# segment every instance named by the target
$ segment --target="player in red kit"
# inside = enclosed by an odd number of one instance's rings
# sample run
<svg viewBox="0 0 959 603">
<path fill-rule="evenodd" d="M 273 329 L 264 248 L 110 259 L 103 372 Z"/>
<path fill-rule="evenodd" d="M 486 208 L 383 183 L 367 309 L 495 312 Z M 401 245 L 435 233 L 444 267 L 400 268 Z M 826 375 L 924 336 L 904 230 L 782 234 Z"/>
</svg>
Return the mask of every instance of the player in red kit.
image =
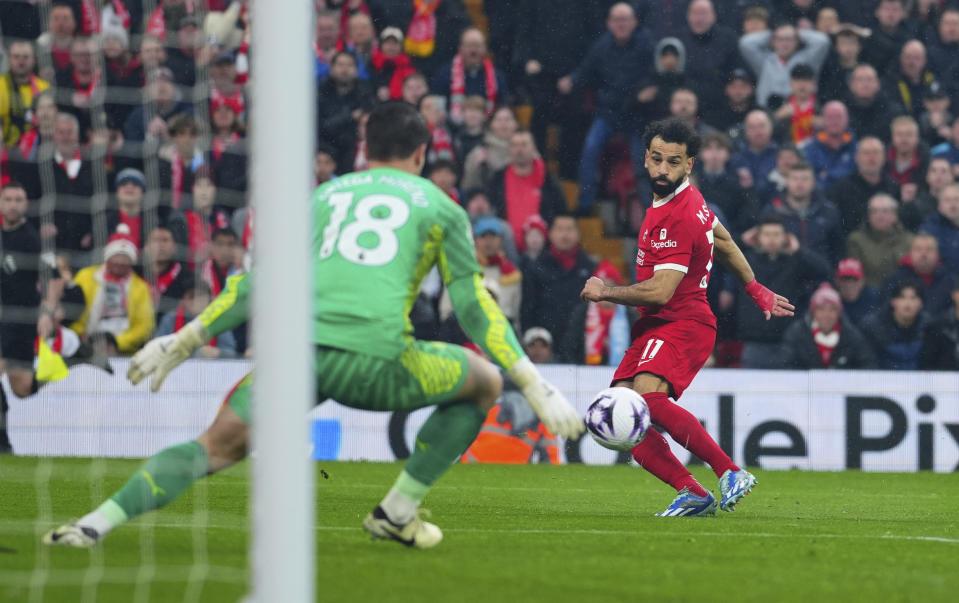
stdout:
<svg viewBox="0 0 959 603">
<path fill-rule="evenodd" d="M 757 282 L 743 254 L 688 178 L 701 142 L 695 131 L 679 120 L 671 119 L 652 123 L 645 132 L 645 164 L 651 179 L 655 199 L 642 224 L 638 244 L 636 285 L 612 288 L 596 277 L 589 278 L 580 296 L 587 301 L 609 301 L 638 308 L 641 317 L 632 327 L 632 343 L 614 375 L 612 385 L 632 388 L 645 398 L 653 422 L 661 427 L 676 441 L 709 464 L 719 478 L 720 502 L 704 488 L 672 453 L 664 436 L 654 429 L 630 452 L 639 464 L 679 492 L 673 503 L 658 516 L 714 515 L 718 506 L 728 512 L 757 483 L 753 475 L 735 465 L 693 415 L 675 403 L 709 357 L 716 341 L 716 320 L 705 296 L 714 256 L 745 284 L 745 289 L 768 319 L 772 316 L 792 316 L 794 308 L 785 297 L 777 295 Z"/>
</svg>

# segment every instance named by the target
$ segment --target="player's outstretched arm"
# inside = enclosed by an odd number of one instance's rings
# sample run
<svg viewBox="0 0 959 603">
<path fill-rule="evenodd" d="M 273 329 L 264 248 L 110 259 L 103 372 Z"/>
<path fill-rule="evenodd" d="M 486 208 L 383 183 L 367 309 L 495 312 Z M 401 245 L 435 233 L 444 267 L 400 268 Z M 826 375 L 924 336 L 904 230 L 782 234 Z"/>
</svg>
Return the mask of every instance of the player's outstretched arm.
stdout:
<svg viewBox="0 0 959 603">
<path fill-rule="evenodd" d="M 642 306 L 665 305 L 672 297 L 685 274 L 678 270 L 668 269 L 656 270 L 651 278 L 628 286 L 607 286 L 602 279 L 594 276 L 588 279 L 581 293 L 581 298 L 585 301 L 607 301 L 623 305 L 637 307 Z"/>
<path fill-rule="evenodd" d="M 771 291 L 756 281 L 755 276 L 745 257 L 729 233 L 722 224 L 717 221 L 713 228 L 714 238 L 714 253 L 719 262 L 738 278 L 744 286 L 745 290 L 764 314 L 767 320 L 774 316 L 792 316 L 795 308 L 786 298 Z"/>
<path fill-rule="evenodd" d="M 179 329 L 176 333 L 151 340 L 132 357 L 127 376 L 134 386 L 152 374 L 151 391 L 158 391 L 169 372 L 192 355 L 195 350 L 205 344 L 212 338 L 243 323 L 247 319 L 250 293 L 250 277 L 246 273 L 229 278 L 224 289 L 200 315 Z"/>
</svg>

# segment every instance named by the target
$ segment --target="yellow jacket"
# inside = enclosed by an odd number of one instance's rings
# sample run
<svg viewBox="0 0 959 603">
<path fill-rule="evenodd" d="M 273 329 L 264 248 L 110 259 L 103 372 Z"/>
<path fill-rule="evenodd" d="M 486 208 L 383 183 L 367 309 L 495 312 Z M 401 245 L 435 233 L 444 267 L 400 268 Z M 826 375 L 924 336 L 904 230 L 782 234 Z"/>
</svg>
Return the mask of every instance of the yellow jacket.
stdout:
<svg viewBox="0 0 959 603">
<path fill-rule="evenodd" d="M 18 124 L 11 123 L 11 79 L 7 77 L 0 77 L 0 126 L 2 126 L 3 142 L 8 146 L 15 145 L 27 127 L 22 131 Z M 29 110 L 34 98 L 34 87 L 30 83 L 18 86 L 23 106 Z M 38 93 L 48 89 L 51 84 L 40 78 L 36 78 L 32 81 Z M 29 122 L 25 126 L 30 126 Z"/>
<path fill-rule="evenodd" d="M 126 308 L 127 312 L 125 329 L 113 332 L 120 354 L 133 354 L 149 337 L 155 329 L 155 311 L 148 285 L 143 279 L 132 273 L 126 284 Z M 74 280 L 83 290 L 86 306 L 82 315 L 70 328 L 80 335 L 89 334 L 96 331 L 95 327 L 99 324 L 104 303 L 103 297 L 100 293 L 104 277 L 104 264 L 87 267 L 79 271 Z"/>
</svg>

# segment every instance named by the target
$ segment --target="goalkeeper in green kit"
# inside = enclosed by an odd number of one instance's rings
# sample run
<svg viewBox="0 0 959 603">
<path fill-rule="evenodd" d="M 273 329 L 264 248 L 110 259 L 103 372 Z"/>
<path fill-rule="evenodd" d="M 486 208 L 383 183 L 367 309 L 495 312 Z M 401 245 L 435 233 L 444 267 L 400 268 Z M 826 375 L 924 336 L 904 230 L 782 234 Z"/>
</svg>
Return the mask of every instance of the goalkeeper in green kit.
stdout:
<svg viewBox="0 0 959 603">
<path fill-rule="evenodd" d="M 544 380 L 523 352 L 506 318 L 483 286 L 465 211 L 427 180 L 419 177 L 430 135 L 426 122 L 411 105 L 394 101 L 375 108 L 367 124 L 368 171 L 349 174 L 320 187 L 314 194 L 312 268 L 314 306 L 313 333 L 318 400 L 330 398 L 350 407 L 379 411 L 403 411 L 433 405 L 437 407 L 417 434 L 413 453 L 390 490 L 362 524 L 374 539 L 392 539 L 410 547 L 431 548 L 443 539 L 440 528 L 419 518 L 418 508 L 431 486 L 471 444 L 502 389 L 502 378 L 494 364 L 459 346 L 413 339 L 408 314 L 424 276 L 436 265 L 449 291 L 457 317 L 469 337 L 518 384 L 545 426 L 557 435 L 573 439 L 584 431 L 579 415 L 558 390 Z M 210 428 L 195 440 L 167 448 L 148 459 L 121 489 L 88 515 L 46 533 L 45 544 L 87 547 L 95 545 L 112 529 L 141 514 L 170 503 L 198 479 L 221 470 L 244 458 L 249 452 L 252 373 L 233 388 Z M 151 389 L 157 392 L 167 374 L 211 338 L 242 323 L 248 316 L 250 278 L 245 275 L 231 277 L 225 289 L 202 314 L 172 335 L 153 340 L 132 358 L 128 377 L 135 384 L 152 375 Z"/>
</svg>

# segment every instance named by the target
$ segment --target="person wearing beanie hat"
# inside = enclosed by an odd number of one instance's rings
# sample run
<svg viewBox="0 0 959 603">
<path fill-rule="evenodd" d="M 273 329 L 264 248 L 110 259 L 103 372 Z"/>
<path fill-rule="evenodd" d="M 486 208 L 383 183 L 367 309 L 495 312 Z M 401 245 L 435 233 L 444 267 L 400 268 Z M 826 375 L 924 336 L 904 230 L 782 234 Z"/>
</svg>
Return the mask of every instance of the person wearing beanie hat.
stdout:
<svg viewBox="0 0 959 603">
<path fill-rule="evenodd" d="M 155 328 L 155 313 L 149 288 L 146 282 L 132 271 L 138 257 L 138 248 L 131 235 L 129 227 L 122 223 L 110 238 L 104 250 L 104 263 L 87 267 L 79 271 L 74 280 L 82 289 L 86 304 L 83 314 L 69 327 L 85 341 L 103 342 L 106 355 L 132 354 L 143 344 Z"/>
<path fill-rule="evenodd" d="M 782 352 L 785 368 L 803 370 L 829 368 L 846 369 L 864 369 L 875 368 L 875 358 L 867 341 L 857 327 L 842 314 L 843 303 L 839 293 L 827 284 L 822 284 L 811 297 L 809 313 L 801 320 L 794 321 L 785 332 L 782 345 Z"/>
<path fill-rule="evenodd" d="M 524 256 L 531 260 L 535 260 L 545 246 L 548 232 L 548 227 L 546 221 L 538 214 L 533 214 L 525 220 L 522 227 L 523 235 L 520 246 L 522 249 Z"/>
</svg>

